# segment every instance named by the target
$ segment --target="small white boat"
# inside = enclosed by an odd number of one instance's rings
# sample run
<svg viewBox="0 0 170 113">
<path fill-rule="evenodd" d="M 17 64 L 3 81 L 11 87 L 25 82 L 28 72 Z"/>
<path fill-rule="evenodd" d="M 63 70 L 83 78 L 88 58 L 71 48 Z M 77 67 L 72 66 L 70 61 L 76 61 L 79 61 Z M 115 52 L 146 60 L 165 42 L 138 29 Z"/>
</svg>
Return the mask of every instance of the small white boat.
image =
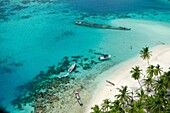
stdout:
<svg viewBox="0 0 170 113">
<path fill-rule="evenodd" d="M 68 70 L 69 73 L 73 71 L 76 66 L 76 63 L 72 64 L 72 65 Z"/>
<path fill-rule="evenodd" d="M 103 55 L 99 57 L 99 60 L 106 60 L 111 58 L 111 55 L 107 54 L 103 54 Z"/>
</svg>

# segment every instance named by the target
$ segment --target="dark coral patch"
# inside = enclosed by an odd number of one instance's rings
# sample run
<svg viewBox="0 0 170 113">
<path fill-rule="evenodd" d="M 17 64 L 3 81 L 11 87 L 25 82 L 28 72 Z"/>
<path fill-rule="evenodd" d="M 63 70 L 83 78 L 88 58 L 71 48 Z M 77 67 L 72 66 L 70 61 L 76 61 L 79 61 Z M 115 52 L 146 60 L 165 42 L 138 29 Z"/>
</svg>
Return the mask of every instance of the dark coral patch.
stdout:
<svg viewBox="0 0 170 113">
<path fill-rule="evenodd" d="M 86 70 L 91 69 L 91 68 L 90 64 L 86 64 L 88 63 L 84 64 L 83 69 Z"/>
<path fill-rule="evenodd" d="M 48 15 L 58 14 L 57 13 L 57 12 L 49 12 Z"/>
<path fill-rule="evenodd" d="M 64 60 L 61 65 L 62 66 L 59 66 L 60 71 L 63 72 L 67 70 L 70 63 L 68 59 L 64 59 Z"/>
<path fill-rule="evenodd" d="M 84 61 L 87 61 L 88 59 L 89 58 L 84 58 Z"/>
<path fill-rule="evenodd" d="M 10 1 L 8 0 L 3 0 L 1 1 L 0 2 L 0 7 L 2 7 L 9 4 Z"/>
<path fill-rule="evenodd" d="M 28 19 L 32 16 L 28 15 L 26 16 L 21 16 L 22 19 Z"/>
<path fill-rule="evenodd" d="M 12 11 L 18 11 L 28 8 L 28 6 L 15 5 L 11 10 Z"/>
<path fill-rule="evenodd" d="M 69 36 L 70 36 L 74 34 L 72 31 L 66 31 L 61 35 L 66 37 Z"/>
<path fill-rule="evenodd" d="M 5 5 L 4 2 L 1 1 L 0 3 L 0 7 L 4 6 Z"/>
<path fill-rule="evenodd" d="M 19 66 L 23 66 L 23 63 L 21 62 L 14 62 L 10 63 L 10 65 L 18 67 Z"/>
<path fill-rule="evenodd" d="M 77 59 L 74 59 L 71 61 L 76 62 L 77 62 Z"/>
<path fill-rule="evenodd" d="M 11 73 L 13 70 L 10 68 L 6 66 L 0 66 L 0 74 Z"/>
<path fill-rule="evenodd" d="M 89 53 L 91 53 L 97 55 L 102 55 L 102 53 L 98 52 L 94 51 L 96 50 L 89 49 Z"/>
<path fill-rule="evenodd" d="M 5 9 L 4 8 L 0 8 L 0 13 L 5 13 Z"/>
<path fill-rule="evenodd" d="M 56 41 L 63 40 L 70 36 L 74 35 L 74 32 L 72 31 L 66 31 L 62 32 L 62 33 L 57 35 L 55 38 Z"/>
<path fill-rule="evenodd" d="M 0 59 L 0 64 L 7 63 L 8 59 L 6 58 L 1 59 L 3 58 Z"/>
<path fill-rule="evenodd" d="M 33 2 L 44 3 L 51 3 L 53 1 L 49 0 L 33 0 Z"/>
<path fill-rule="evenodd" d="M 70 36 L 72 36 L 74 34 L 73 31 L 65 31 L 55 37 L 56 39 L 56 41 L 63 40 Z"/>
<path fill-rule="evenodd" d="M 22 4 L 28 4 L 32 1 L 26 0 L 21 1 Z"/>
<path fill-rule="evenodd" d="M 64 13 L 69 13 L 69 11 L 65 10 L 61 11 Z"/>
<path fill-rule="evenodd" d="M 100 62 L 97 62 L 93 60 L 89 63 L 92 65 L 99 63 Z"/>
<path fill-rule="evenodd" d="M 78 59 L 84 56 L 72 56 L 72 58 Z"/>
<path fill-rule="evenodd" d="M 0 14 L 0 20 L 6 21 L 10 20 L 8 18 L 8 15 L 4 14 Z"/>
<path fill-rule="evenodd" d="M 9 0 L 4 0 L 4 2 L 9 3 L 11 1 Z"/>
</svg>

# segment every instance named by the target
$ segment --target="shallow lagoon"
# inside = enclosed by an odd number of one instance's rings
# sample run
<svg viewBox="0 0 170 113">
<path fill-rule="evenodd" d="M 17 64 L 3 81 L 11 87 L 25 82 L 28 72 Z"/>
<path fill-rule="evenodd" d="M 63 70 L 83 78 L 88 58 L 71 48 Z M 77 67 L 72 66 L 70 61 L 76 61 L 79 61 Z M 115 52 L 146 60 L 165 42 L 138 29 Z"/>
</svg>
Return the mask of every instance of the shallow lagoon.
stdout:
<svg viewBox="0 0 170 113">
<path fill-rule="evenodd" d="M 131 18 L 138 19 L 143 19 L 157 21 L 170 22 L 170 16 L 169 5 L 162 2 L 161 3 L 152 1 L 143 1 L 139 5 L 139 1 L 135 0 L 128 2 L 128 3 L 124 0 L 120 2 L 113 1 L 104 2 L 101 0 L 94 4 L 96 1 L 63 1 L 38 0 L 32 1 L 27 0 L 21 1 L 14 1 L 6 0 L 0 2 L 1 6 L 0 11 L 1 22 L 0 27 L 0 66 L 0 101 L 3 106 L 7 107 L 8 110 L 11 109 L 10 102 L 20 94 L 20 90 L 15 89 L 19 86 L 26 84 L 34 79 L 38 75 L 41 70 L 45 72 L 47 71 L 49 66 L 56 65 L 66 56 L 70 59 L 74 56 L 84 56 L 77 61 L 79 64 L 78 73 L 74 73 L 70 76 L 76 77 L 82 77 L 86 78 L 87 76 L 92 78 L 103 71 L 119 63 L 136 55 L 141 48 L 145 45 L 152 47 L 161 44 L 170 44 L 167 38 L 161 37 L 154 40 L 149 37 L 155 37 L 155 35 L 147 35 L 143 37 L 142 30 L 133 30 L 129 32 L 119 31 L 114 31 L 77 26 L 73 23 L 76 21 L 85 21 L 108 24 L 115 26 L 120 26 L 111 22 L 111 21 L 115 19 Z M 100 54 L 105 52 L 110 53 L 113 57 L 110 61 L 104 62 L 99 62 L 97 58 Z M 82 68 L 90 63 L 92 60 L 99 63 L 91 65 L 88 70 Z M 58 76 L 64 75 L 66 71 L 57 75 Z M 118 4 L 113 9 L 112 5 L 114 4 Z M 87 57 L 88 61 L 81 61 Z M 77 83 L 81 83 L 78 78 Z M 126 27 L 134 27 L 130 25 Z M 73 85 L 72 89 L 77 85 Z M 131 48 L 133 45 L 133 51 Z M 95 5 L 88 5 L 93 4 Z"/>
</svg>

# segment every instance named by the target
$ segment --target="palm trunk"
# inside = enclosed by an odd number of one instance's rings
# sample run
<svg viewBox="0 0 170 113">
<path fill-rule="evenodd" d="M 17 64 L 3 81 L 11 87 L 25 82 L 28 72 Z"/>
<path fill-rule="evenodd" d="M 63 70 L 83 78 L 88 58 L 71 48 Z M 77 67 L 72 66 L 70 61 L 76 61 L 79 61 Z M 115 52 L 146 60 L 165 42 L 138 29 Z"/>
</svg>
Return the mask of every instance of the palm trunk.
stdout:
<svg viewBox="0 0 170 113">
<path fill-rule="evenodd" d="M 139 81 L 139 79 L 137 79 L 140 86 L 142 89 L 142 86 Z"/>
<path fill-rule="evenodd" d="M 149 59 L 147 59 L 148 67 L 150 64 L 149 63 Z"/>
</svg>

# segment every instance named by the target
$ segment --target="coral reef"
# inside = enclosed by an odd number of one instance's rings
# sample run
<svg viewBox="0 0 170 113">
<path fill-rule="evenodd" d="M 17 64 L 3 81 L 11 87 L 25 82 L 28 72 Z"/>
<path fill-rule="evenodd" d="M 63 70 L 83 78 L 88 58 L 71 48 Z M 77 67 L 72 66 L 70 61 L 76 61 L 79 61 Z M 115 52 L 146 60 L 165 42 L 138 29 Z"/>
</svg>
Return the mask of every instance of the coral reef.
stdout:
<svg viewBox="0 0 170 113">
<path fill-rule="evenodd" d="M 0 74 L 10 73 L 14 71 L 15 71 L 16 67 L 19 67 L 24 65 L 22 61 L 15 61 L 15 59 L 11 56 L 1 56 L 0 61 Z"/>
<path fill-rule="evenodd" d="M 91 88 L 87 87 L 90 86 L 90 81 L 92 82 L 95 77 L 92 73 L 94 71 L 92 70 L 95 65 L 99 63 L 97 57 L 93 57 L 94 58 L 92 59 L 88 57 L 84 57 L 83 55 L 79 55 L 77 56 L 65 57 L 55 66 L 56 65 L 49 66 L 47 71 L 40 71 L 40 72 L 33 80 L 26 84 L 17 88 L 21 92 L 15 100 L 13 100 L 12 104 L 14 105 L 16 109 L 22 110 L 26 104 L 30 104 L 34 109 L 34 113 L 44 112 L 48 112 L 53 109 L 62 110 L 66 109 L 65 106 L 74 106 L 76 102 L 75 101 L 73 91 L 76 87 L 80 92 L 83 92 L 88 95 L 87 93 L 88 93 Z M 68 76 L 64 77 L 57 77 L 62 75 L 63 73 L 67 73 L 67 71 L 70 65 L 74 63 L 75 61 L 77 65 L 75 70 Z M 84 74 L 89 73 L 85 76 L 81 77 L 77 76 L 78 75 Z M 90 53 L 92 56 L 96 55 L 93 53 L 96 51 L 94 51 Z M 85 73 L 81 72 L 83 68 Z M 56 75 L 55 78 L 51 76 Z M 82 100 L 85 101 L 87 100 Z"/>
<path fill-rule="evenodd" d="M 11 73 L 13 71 L 10 67 L 6 66 L 0 66 L 0 74 L 9 73 Z"/>
<path fill-rule="evenodd" d="M 32 1 L 28 0 L 24 0 L 20 2 L 25 5 L 30 3 Z"/>
<path fill-rule="evenodd" d="M 29 15 L 25 15 L 27 16 L 21 16 L 22 19 L 28 19 L 32 17 Z"/>
<path fill-rule="evenodd" d="M 73 31 L 66 31 L 62 32 L 62 33 L 57 35 L 55 38 L 56 41 L 64 40 L 65 39 L 75 34 L 74 33 Z"/>
<path fill-rule="evenodd" d="M 26 8 L 28 8 L 28 6 L 14 5 L 16 6 L 12 6 L 14 7 L 10 10 L 13 11 L 18 11 L 22 10 Z"/>
</svg>

